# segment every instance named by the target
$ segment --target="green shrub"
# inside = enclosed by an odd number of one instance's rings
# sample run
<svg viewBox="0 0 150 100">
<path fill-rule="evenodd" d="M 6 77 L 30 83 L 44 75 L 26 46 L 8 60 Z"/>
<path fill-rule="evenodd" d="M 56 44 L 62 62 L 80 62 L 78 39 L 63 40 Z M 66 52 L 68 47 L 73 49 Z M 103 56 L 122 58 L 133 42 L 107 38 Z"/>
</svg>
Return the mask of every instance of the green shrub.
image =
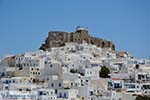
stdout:
<svg viewBox="0 0 150 100">
<path fill-rule="evenodd" d="M 100 72 L 99 71 L 99 76 L 102 78 L 109 78 L 111 76 L 107 76 L 110 74 L 110 70 L 105 66 L 102 66 Z"/>
</svg>

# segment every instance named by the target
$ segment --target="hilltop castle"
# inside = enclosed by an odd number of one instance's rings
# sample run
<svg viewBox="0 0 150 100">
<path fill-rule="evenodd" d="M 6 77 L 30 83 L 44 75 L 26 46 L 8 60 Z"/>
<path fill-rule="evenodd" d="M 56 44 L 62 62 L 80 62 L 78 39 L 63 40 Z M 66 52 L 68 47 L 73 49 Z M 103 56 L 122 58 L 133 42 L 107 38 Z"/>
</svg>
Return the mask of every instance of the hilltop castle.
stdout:
<svg viewBox="0 0 150 100">
<path fill-rule="evenodd" d="M 81 27 L 77 27 L 75 32 L 67 33 L 69 32 L 57 31 L 50 31 L 47 38 L 46 39 L 44 45 L 43 43 L 39 49 L 43 50 L 47 50 L 49 48 L 53 47 L 57 47 L 64 46 L 66 42 L 70 42 L 83 43 L 81 42 L 85 41 L 90 44 L 97 45 L 98 47 L 105 48 L 112 48 L 110 49 L 115 50 L 115 45 L 110 41 L 109 41 L 99 38 L 91 36 L 90 35 L 88 31 L 88 28 Z"/>
</svg>

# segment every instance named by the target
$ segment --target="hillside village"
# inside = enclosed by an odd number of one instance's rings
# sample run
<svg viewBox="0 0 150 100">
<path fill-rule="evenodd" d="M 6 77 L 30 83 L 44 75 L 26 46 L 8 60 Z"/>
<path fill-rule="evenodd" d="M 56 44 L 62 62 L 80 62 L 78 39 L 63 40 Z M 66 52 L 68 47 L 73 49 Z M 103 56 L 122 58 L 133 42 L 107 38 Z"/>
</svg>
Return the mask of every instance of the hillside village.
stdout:
<svg viewBox="0 0 150 100">
<path fill-rule="evenodd" d="M 76 36 L 60 35 L 60 38 L 65 37 L 63 40 L 54 38 L 55 37 L 57 32 L 50 32 L 49 35 L 54 37 L 52 38 L 47 38 L 46 42 L 41 46 L 39 50 L 31 52 L 26 52 L 22 54 L 7 56 L 0 60 L 0 100 L 135 100 L 136 96 L 140 95 L 144 95 L 149 96 L 150 92 L 150 59 L 137 59 L 127 52 L 123 51 L 116 51 L 114 44 L 105 40 L 105 42 L 93 42 L 98 40 L 96 39 L 87 37 L 90 35 L 83 32 L 88 32 L 88 29 L 79 27 L 75 30 L 80 36 L 73 34 Z M 108 73 L 107 76 L 102 76 L 104 75 L 102 69 L 108 69 Z M 99 41 L 103 41 L 100 38 Z M 87 35 L 83 35 L 83 33 Z M 57 33 L 60 34 L 60 32 Z M 78 37 L 78 39 L 75 38 Z"/>
</svg>

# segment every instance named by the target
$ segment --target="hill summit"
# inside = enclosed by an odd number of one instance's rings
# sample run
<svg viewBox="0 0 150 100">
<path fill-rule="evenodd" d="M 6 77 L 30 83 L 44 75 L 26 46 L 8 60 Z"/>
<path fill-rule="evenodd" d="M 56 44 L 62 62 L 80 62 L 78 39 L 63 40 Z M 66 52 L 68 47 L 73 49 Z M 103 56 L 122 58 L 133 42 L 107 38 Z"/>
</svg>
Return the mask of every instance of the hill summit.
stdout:
<svg viewBox="0 0 150 100">
<path fill-rule="evenodd" d="M 111 48 L 111 50 L 115 50 L 115 45 L 110 41 L 106 40 L 96 37 L 91 36 L 89 33 L 88 28 L 86 28 L 78 26 L 75 31 L 76 32 L 72 32 L 68 33 L 70 32 L 58 31 L 50 31 L 47 38 L 46 37 L 45 43 L 43 43 L 39 49 L 44 50 L 44 51 L 48 49 L 49 48 L 54 47 L 58 47 L 65 46 L 65 43 L 68 42 L 73 42 L 80 43 L 80 44 L 84 42 L 84 41 L 88 43 L 89 44 L 97 45 L 98 47 L 105 48 Z"/>
</svg>

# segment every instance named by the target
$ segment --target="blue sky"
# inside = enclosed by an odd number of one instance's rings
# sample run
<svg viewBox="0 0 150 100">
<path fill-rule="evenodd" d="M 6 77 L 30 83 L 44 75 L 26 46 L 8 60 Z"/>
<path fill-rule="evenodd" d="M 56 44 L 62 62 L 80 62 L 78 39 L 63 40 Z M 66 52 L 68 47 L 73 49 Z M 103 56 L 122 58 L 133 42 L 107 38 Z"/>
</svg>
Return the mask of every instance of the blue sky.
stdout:
<svg viewBox="0 0 150 100">
<path fill-rule="evenodd" d="M 141 58 L 141 57 L 150 58 L 150 0 L 0 0 L 0 57 L 9 54 L 15 54 L 22 53 L 28 51 L 33 51 L 39 48 L 48 35 L 48 31 L 53 31 L 57 30 L 70 32 L 75 30 L 76 26 L 80 25 L 88 27 L 91 35 L 106 39 L 112 41 L 116 44 L 116 50 L 122 50 L 127 51 L 132 54 L 136 57 Z"/>
</svg>

